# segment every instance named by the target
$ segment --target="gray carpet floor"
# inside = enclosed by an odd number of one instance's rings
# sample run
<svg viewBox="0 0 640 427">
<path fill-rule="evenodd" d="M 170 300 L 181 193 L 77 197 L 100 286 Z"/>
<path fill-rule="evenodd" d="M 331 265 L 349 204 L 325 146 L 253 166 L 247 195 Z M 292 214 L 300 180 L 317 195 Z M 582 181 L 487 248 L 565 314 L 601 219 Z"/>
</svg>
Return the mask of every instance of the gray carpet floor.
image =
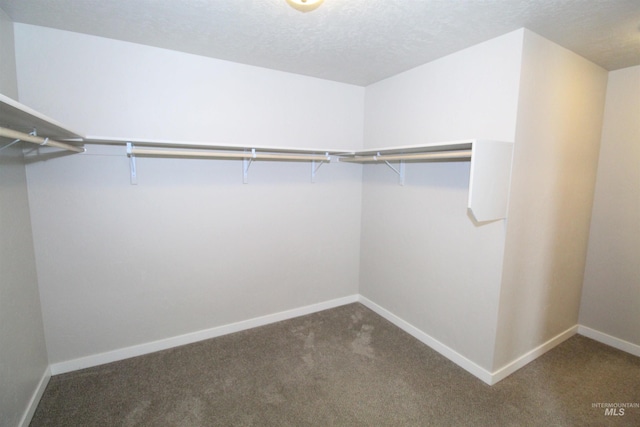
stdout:
<svg viewBox="0 0 640 427">
<path fill-rule="evenodd" d="M 640 359 L 581 336 L 573 337 L 494 386 L 487 385 L 360 304 L 352 304 L 333 309 L 193 344 L 92 368 L 52 377 L 30 426 L 421 426 L 588 426 L 617 425 L 640 426 L 640 408 L 626 408 L 623 415 L 605 415 L 605 409 L 594 407 L 594 403 L 640 403 Z"/>
</svg>

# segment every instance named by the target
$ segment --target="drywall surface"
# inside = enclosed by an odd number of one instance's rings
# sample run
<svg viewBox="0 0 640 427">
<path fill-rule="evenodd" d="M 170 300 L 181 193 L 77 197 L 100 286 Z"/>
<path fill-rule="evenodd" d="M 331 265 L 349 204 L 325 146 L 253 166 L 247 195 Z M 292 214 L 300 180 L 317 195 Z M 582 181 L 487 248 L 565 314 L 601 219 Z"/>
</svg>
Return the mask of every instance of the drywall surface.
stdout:
<svg viewBox="0 0 640 427">
<path fill-rule="evenodd" d="M 0 93 L 17 100 L 18 98 L 18 91 L 16 73 L 16 69 L 14 45 L 14 38 L 13 23 L 4 11 L 0 8 Z"/>
<path fill-rule="evenodd" d="M 385 165 L 364 166 L 360 290 L 361 294 L 484 369 L 490 368 L 493 351 L 504 241 L 504 221 L 476 224 L 466 210 L 469 180 L 469 162 L 407 163 L 405 185 L 399 187 L 397 175 Z M 515 112 L 517 108 L 523 31 L 519 30 L 367 87 L 365 107 L 365 146 L 404 145 L 478 137 L 511 141 L 515 135 Z"/>
<path fill-rule="evenodd" d="M 129 163 L 123 147 L 92 146 L 87 153 L 34 162 L 27 167 L 35 245 L 50 363 L 61 362 L 220 326 L 357 293 L 361 202 L 361 166 L 331 163 L 320 168 L 315 185 L 310 182 L 310 163 L 254 162 L 249 169 L 249 185 L 242 184 L 242 161 L 137 158 L 138 186 L 129 184 Z M 255 143 L 259 145 L 352 147 L 362 145 L 363 88 L 126 43 L 31 26 L 16 25 L 16 39 L 21 101 L 63 122 L 90 133 L 229 143 Z"/>
<path fill-rule="evenodd" d="M 606 71 L 577 55 L 529 31 L 525 31 L 521 84 L 509 208 L 494 370 L 502 367 L 577 324 L 595 182 L 607 77 Z"/>
<path fill-rule="evenodd" d="M 14 145 L 0 151 L 0 385 L 0 426 L 15 426 L 24 421 L 28 422 L 35 408 L 33 404 L 42 382 L 48 379 L 48 360 L 41 309 L 28 199 L 27 181 L 21 145 Z M 17 100 L 18 92 L 15 65 L 13 24 L 5 13 L 0 8 L 0 92 Z M 10 140 L 0 138 L 0 147 L 4 147 Z"/>
<path fill-rule="evenodd" d="M 48 363 L 35 262 L 27 192 L 27 183 L 21 148 L 15 145 L 0 152 L 0 349 L 0 426 L 17 426 L 29 409 L 29 405 L 48 367 Z M 0 138 L 1 145 L 11 142 Z"/>
<path fill-rule="evenodd" d="M 223 144 L 292 146 L 304 148 L 358 148 L 362 143 L 363 102 L 364 88 L 355 86 L 124 42 L 22 24 L 15 24 L 19 85 L 25 92 L 20 94 L 20 101 L 69 126 L 90 135 L 194 141 Z"/>
<path fill-rule="evenodd" d="M 640 66 L 609 72 L 602 138 L 587 260 L 580 312 L 580 324 L 636 345 L 640 345 L 640 256 Z"/>
<path fill-rule="evenodd" d="M 366 99 L 364 143 L 366 148 L 409 145 L 474 138 L 513 141 L 517 108 L 520 61 L 523 30 L 518 30 L 413 69 L 366 87 Z"/>
</svg>

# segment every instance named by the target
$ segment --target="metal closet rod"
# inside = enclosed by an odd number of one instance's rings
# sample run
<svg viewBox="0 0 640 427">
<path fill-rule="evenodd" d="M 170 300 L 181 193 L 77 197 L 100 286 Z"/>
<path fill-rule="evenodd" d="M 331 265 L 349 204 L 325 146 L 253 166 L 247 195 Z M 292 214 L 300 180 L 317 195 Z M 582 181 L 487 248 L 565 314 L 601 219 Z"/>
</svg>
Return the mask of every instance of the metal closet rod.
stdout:
<svg viewBox="0 0 640 427">
<path fill-rule="evenodd" d="M 457 150 L 453 151 L 431 152 L 425 153 L 403 154 L 391 154 L 387 155 L 383 154 L 351 157 L 340 157 L 338 161 L 345 162 L 363 163 L 368 162 L 382 162 L 406 160 L 425 160 L 448 159 L 467 159 L 471 158 L 472 150 Z"/>
<path fill-rule="evenodd" d="M 55 147 L 79 153 L 85 152 L 85 148 L 60 142 L 51 139 L 25 133 L 2 127 L 0 127 L 0 137 L 3 137 L 33 143 L 38 145 Z"/>
<path fill-rule="evenodd" d="M 263 153 L 255 152 L 255 150 L 244 152 L 216 152 L 181 150 L 152 149 L 148 148 L 140 148 L 132 147 L 128 154 L 132 156 L 163 157 L 180 157 L 203 158 L 211 158 L 232 159 L 237 158 L 241 159 L 262 160 L 278 160 L 301 161 L 317 161 L 326 162 L 330 160 L 329 155 L 306 155 Z"/>
</svg>

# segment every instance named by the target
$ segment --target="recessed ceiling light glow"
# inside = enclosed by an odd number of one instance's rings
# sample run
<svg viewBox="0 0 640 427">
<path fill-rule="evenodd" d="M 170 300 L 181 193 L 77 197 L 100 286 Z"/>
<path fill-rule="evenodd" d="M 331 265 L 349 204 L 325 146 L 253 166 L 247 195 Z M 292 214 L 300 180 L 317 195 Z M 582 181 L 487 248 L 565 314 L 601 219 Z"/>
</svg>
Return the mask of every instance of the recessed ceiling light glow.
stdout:
<svg viewBox="0 0 640 427">
<path fill-rule="evenodd" d="M 309 12 L 314 10 L 318 8 L 322 4 L 324 0 L 286 0 L 289 5 L 295 9 L 302 12 Z"/>
</svg>

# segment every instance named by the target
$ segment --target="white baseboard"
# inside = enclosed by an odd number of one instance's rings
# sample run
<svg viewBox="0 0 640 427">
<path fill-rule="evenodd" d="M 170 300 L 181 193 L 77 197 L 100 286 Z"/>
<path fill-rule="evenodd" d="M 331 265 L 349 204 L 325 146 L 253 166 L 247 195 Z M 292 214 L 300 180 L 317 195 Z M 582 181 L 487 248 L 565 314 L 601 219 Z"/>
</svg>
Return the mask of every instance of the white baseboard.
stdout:
<svg viewBox="0 0 640 427">
<path fill-rule="evenodd" d="M 489 385 L 493 385 L 500 381 L 578 333 L 602 343 L 640 357 L 640 346 L 581 325 L 575 325 L 553 337 L 547 341 L 504 366 L 493 372 L 488 371 L 444 344 L 435 339 L 399 317 L 366 298 L 360 295 L 359 302 L 386 319 L 470 373 Z"/>
<path fill-rule="evenodd" d="M 640 357 L 640 346 L 611 336 L 581 325 L 575 325 L 492 373 L 394 314 L 361 295 L 357 294 L 234 323 L 116 350 L 62 362 L 51 364 L 45 373 L 32 399 L 28 410 L 19 426 L 27 426 L 34 412 L 51 375 L 55 375 L 92 367 L 175 347 L 225 335 L 333 308 L 352 303 L 359 302 L 411 335 L 487 384 L 493 385 L 558 345 L 577 333 Z"/>
<path fill-rule="evenodd" d="M 358 294 L 310 305 L 272 314 L 230 324 L 199 331 L 120 349 L 67 361 L 56 363 L 50 365 L 51 374 L 56 375 L 96 366 L 146 354 L 229 334 L 317 312 L 352 303 L 358 302 Z"/>
<path fill-rule="evenodd" d="M 562 332 L 539 346 L 528 352 L 492 373 L 492 385 L 498 382 L 534 360 L 563 342 L 575 335 L 578 329 L 578 325 L 575 325 Z"/>
<path fill-rule="evenodd" d="M 28 427 L 34 415 L 38 405 L 51 377 L 51 372 L 50 367 L 47 367 L 44 372 L 30 400 L 26 410 L 23 415 L 18 425 L 20 427 Z"/>
<path fill-rule="evenodd" d="M 364 305 L 383 317 L 459 366 L 476 377 L 489 385 L 493 385 L 561 343 L 575 334 L 577 330 L 578 326 L 574 326 L 561 333 L 515 360 L 494 372 L 490 372 L 464 356 L 385 309 L 365 297 L 360 296 L 359 301 Z"/>
<path fill-rule="evenodd" d="M 444 344 L 407 322 L 380 306 L 360 294 L 359 302 L 400 328 L 456 364 L 481 380 L 490 385 L 494 383 L 492 374 L 491 373 Z"/>
<path fill-rule="evenodd" d="M 577 332 L 579 334 L 615 348 L 629 353 L 636 356 L 640 357 L 640 345 L 635 344 L 607 334 L 579 324 Z"/>
</svg>

